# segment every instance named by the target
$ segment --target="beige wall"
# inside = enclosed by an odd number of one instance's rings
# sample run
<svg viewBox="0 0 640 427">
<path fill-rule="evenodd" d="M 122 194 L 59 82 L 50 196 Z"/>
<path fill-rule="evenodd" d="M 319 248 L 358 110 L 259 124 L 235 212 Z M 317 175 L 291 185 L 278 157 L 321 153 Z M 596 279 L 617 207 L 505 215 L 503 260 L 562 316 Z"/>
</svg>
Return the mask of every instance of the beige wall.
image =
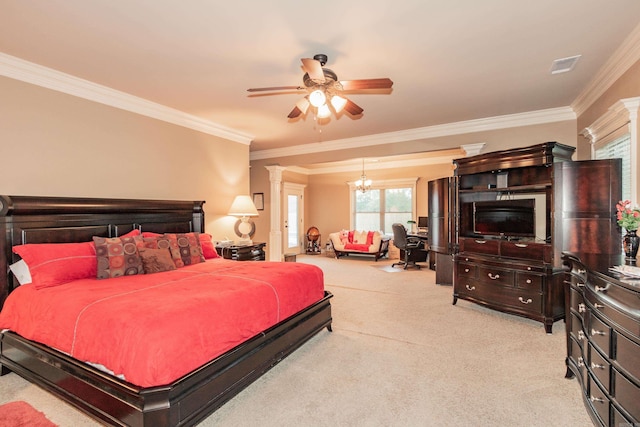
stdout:
<svg viewBox="0 0 640 427">
<path fill-rule="evenodd" d="M 532 145 L 550 141 L 555 141 L 572 146 L 576 145 L 576 124 L 574 120 L 553 123 L 479 132 L 408 142 L 311 154 L 268 159 L 251 162 L 251 192 L 265 192 L 265 209 L 256 220 L 256 233 L 254 240 L 268 242 L 270 227 L 270 193 L 269 174 L 265 166 L 270 165 L 293 166 L 323 162 L 362 158 L 363 154 L 367 157 L 377 157 L 448 149 L 467 144 L 486 143 L 483 152 L 487 152 Z M 318 227 L 322 235 L 322 242 L 326 242 L 329 233 L 349 226 L 350 222 L 348 181 L 353 181 L 361 175 L 359 170 L 349 173 L 305 175 L 285 171 L 282 181 L 305 184 L 305 229 L 312 225 Z M 452 162 L 391 170 L 367 170 L 367 176 L 373 180 L 396 179 L 418 177 L 417 190 L 417 212 L 419 216 L 427 215 L 428 210 L 427 195 L 427 184 L 430 180 L 453 175 Z"/>
<path fill-rule="evenodd" d="M 235 218 L 225 216 L 234 196 L 249 191 L 249 146 L 227 140 L 83 99 L 0 76 L 0 156 L 2 163 L 0 170 L 0 194 L 25 195 L 193 200 L 205 200 L 206 229 L 216 238 L 232 235 Z"/>
</svg>

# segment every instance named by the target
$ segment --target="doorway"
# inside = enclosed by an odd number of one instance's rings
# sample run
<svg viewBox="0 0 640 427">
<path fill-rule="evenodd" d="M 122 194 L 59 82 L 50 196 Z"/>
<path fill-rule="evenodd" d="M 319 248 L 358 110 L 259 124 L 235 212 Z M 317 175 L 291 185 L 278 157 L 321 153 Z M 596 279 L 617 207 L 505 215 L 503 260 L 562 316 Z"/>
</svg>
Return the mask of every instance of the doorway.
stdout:
<svg viewBox="0 0 640 427">
<path fill-rule="evenodd" d="M 283 220 L 282 229 L 284 230 L 283 237 L 283 243 L 284 253 L 299 254 L 303 246 L 304 232 L 303 230 L 304 226 L 303 220 L 304 216 L 304 205 L 303 201 L 304 185 L 284 182 L 283 185 Z"/>
</svg>

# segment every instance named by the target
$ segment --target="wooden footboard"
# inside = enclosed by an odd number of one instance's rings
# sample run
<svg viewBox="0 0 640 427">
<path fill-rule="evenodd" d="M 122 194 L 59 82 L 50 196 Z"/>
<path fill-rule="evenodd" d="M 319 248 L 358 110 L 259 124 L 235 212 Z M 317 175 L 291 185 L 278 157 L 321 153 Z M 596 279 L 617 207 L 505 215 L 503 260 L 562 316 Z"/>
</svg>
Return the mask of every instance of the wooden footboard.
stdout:
<svg viewBox="0 0 640 427">
<path fill-rule="evenodd" d="M 4 332 L 0 337 L 0 362 L 4 372 L 10 370 L 56 395 L 101 422 L 116 426 L 150 427 L 191 426 L 201 421 L 324 328 L 331 330 L 331 293 L 325 292 L 325 297 L 314 305 L 283 321 L 261 334 L 229 351 L 214 360 L 167 386 L 147 388 L 141 388 L 121 380 L 45 346 L 27 340 L 12 332 Z"/>
</svg>

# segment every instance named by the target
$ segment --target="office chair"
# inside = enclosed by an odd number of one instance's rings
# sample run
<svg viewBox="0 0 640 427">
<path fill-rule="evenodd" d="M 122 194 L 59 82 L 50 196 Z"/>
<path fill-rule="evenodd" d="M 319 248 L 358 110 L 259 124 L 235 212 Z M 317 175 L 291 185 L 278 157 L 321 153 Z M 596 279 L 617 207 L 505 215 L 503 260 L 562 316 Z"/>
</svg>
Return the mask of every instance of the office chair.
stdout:
<svg viewBox="0 0 640 427">
<path fill-rule="evenodd" d="M 414 262 L 409 260 L 412 252 L 415 251 L 421 250 L 422 244 L 420 240 L 416 238 L 407 237 L 407 231 L 403 224 L 395 223 L 392 226 L 394 237 L 394 245 L 398 248 L 404 251 L 404 259 L 392 264 L 392 268 L 398 265 L 404 266 L 405 271 L 410 266 L 420 269 L 422 267 Z"/>
</svg>

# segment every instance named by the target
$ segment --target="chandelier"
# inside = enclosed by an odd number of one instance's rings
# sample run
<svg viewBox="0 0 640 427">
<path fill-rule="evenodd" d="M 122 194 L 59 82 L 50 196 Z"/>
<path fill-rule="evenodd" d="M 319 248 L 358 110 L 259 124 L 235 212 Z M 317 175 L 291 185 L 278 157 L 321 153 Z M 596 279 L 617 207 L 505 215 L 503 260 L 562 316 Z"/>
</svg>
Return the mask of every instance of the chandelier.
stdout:
<svg viewBox="0 0 640 427">
<path fill-rule="evenodd" d="M 356 190 L 356 191 L 360 191 L 363 193 L 370 189 L 372 184 L 372 180 L 368 179 L 365 173 L 364 164 L 364 157 L 362 160 L 362 174 L 360 178 L 360 179 L 355 182 Z"/>
</svg>

